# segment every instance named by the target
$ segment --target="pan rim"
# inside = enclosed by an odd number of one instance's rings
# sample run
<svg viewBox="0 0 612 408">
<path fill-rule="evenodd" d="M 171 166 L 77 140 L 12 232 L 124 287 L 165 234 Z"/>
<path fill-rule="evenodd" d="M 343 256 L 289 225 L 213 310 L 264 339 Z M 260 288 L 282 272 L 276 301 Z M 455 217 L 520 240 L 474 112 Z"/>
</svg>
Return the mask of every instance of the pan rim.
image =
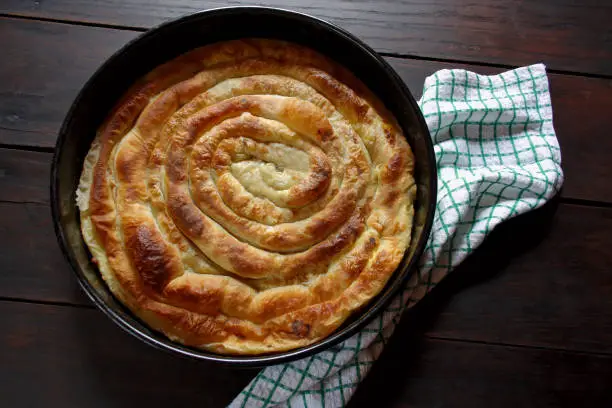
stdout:
<svg viewBox="0 0 612 408">
<path fill-rule="evenodd" d="M 417 104 L 405 83 L 387 62 L 371 48 L 353 34 L 334 24 L 308 14 L 275 7 L 249 6 L 223 7 L 199 11 L 164 22 L 141 34 L 124 45 L 103 62 L 82 87 L 68 111 L 62 124 L 54 150 L 50 179 L 51 208 L 55 233 L 64 256 L 68 261 L 81 287 L 93 303 L 100 309 L 116 324 L 131 335 L 152 346 L 182 357 L 211 361 L 233 366 L 248 367 L 259 367 L 298 360 L 328 349 L 353 336 L 382 312 L 416 270 L 418 261 L 423 252 L 432 227 L 437 193 L 437 173 L 435 169 L 435 157 L 431 137 L 426 137 L 425 144 L 428 157 L 420 159 L 429 162 L 431 171 L 429 173 L 429 201 L 427 205 L 425 220 L 422 224 L 422 231 L 412 256 L 405 267 L 406 273 L 402 276 L 397 276 L 400 267 L 393 273 L 384 289 L 361 310 L 356 312 L 359 316 L 346 327 L 342 326 L 326 337 L 306 347 L 270 354 L 247 356 L 217 354 L 175 343 L 160 333 L 150 334 L 136 327 L 134 323 L 146 325 L 126 309 L 120 312 L 116 310 L 103 299 L 86 277 L 69 244 L 61 219 L 58 167 L 61 151 L 66 142 L 73 117 L 85 94 L 114 61 L 128 53 L 137 43 L 164 35 L 164 31 L 175 26 L 193 22 L 206 17 L 229 15 L 246 12 L 274 13 L 282 17 L 308 20 L 334 35 L 340 36 L 356 45 L 364 55 L 376 62 L 389 77 L 402 100 L 409 103 L 409 108 L 416 112 L 417 126 L 429 136 L 428 128 Z"/>
</svg>

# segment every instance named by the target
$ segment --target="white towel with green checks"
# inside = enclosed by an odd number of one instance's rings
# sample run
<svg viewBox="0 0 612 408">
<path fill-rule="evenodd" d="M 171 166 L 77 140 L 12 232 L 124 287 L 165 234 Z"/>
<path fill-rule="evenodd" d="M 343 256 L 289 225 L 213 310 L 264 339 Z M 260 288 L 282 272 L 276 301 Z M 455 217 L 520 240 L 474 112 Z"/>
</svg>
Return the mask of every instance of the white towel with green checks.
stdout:
<svg viewBox="0 0 612 408">
<path fill-rule="evenodd" d="M 331 349 L 305 359 L 263 369 L 229 406 L 233 408 L 281 406 L 300 407 L 338 407 L 346 404 L 379 355 L 398 322 L 403 311 L 415 304 L 482 242 L 485 237 L 501 222 L 542 205 L 560 190 L 563 178 L 560 162 L 560 151 L 552 123 L 552 110 L 545 67 L 539 64 L 491 76 L 483 76 L 463 70 L 441 70 L 426 79 L 422 97 L 419 102 L 433 139 L 438 169 L 438 199 L 432 232 L 417 272 L 381 315 L 355 336 Z"/>
</svg>

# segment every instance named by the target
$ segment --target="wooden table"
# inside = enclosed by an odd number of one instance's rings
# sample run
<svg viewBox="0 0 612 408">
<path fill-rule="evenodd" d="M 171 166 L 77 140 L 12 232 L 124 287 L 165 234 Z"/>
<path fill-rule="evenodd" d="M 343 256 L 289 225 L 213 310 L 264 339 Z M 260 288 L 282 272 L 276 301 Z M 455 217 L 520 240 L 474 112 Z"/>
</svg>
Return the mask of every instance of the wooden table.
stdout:
<svg viewBox="0 0 612 408">
<path fill-rule="evenodd" d="M 431 407 L 558 407 L 612 406 L 612 131 L 612 5 L 609 1 L 539 0 L 384 0 L 380 1 L 276 0 L 262 3 L 303 11 L 330 20 L 355 33 L 388 58 L 418 98 L 424 78 L 440 68 L 460 67 L 487 74 L 541 61 L 547 64 L 555 114 L 554 123 L 562 149 L 566 182 L 562 193 L 545 208 L 511 221 L 499 228 L 483 247 L 404 318 L 393 339 L 350 403 L 351 407 L 390 406 Z M 66 407 L 129 406 L 213 407 L 226 405 L 256 373 L 252 370 L 237 370 L 177 358 L 140 343 L 115 326 L 84 297 L 56 244 L 49 207 L 49 167 L 59 126 L 70 103 L 84 82 L 108 56 L 140 32 L 167 19 L 203 8 L 242 3 L 238 1 L 138 0 L 2 0 L 0 7 L 0 402 L 6 407 L 62 406 Z"/>
</svg>

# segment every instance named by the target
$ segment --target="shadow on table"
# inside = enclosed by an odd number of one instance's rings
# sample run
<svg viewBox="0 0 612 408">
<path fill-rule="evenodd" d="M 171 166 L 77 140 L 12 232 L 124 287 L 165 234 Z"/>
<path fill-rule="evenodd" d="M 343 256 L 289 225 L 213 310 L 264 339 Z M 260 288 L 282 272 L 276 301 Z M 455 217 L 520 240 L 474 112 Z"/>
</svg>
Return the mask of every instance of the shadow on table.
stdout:
<svg viewBox="0 0 612 408">
<path fill-rule="evenodd" d="M 418 376 L 421 363 L 421 358 L 426 347 L 426 333 L 432 328 L 453 297 L 466 289 L 487 283 L 503 273 L 507 266 L 515 258 L 534 249 L 549 234 L 560 197 L 556 196 L 543 207 L 505 222 L 496 228 L 481 246 L 413 308 L 406 312 L 380 358 L 359 388 L 349 404 L 349 408 L 364 407 L 410 406 L 409 401 L 399 401 L 404 398 L 402 390 L 407 386 L 410 377 Z"/>
</svg>

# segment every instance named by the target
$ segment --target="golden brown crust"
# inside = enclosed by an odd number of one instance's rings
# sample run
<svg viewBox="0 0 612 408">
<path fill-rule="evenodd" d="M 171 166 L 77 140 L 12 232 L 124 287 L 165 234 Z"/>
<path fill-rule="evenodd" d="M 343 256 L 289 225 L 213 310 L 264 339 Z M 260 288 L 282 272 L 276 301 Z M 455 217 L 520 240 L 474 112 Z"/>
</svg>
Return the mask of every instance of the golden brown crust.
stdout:
<svg viewBox="0 0 612 408">
<path fill-rule="evenodd" d="M 199 48 L 155 69 L 131 88 L 103 124 L 86 159 L 77 195 L 84 237 L 111 291 L 147 324 L 184 344 L 227 354 L 259 354 L 305 346 L 327 336 L 382 289 L 400 261 L 410 241 L 415 190 L 412 153 L 394 119 L 368 90 L 346 70 L 311 50 L 293 44 L 268 40 L 241 40 Z"/>
</svg>

